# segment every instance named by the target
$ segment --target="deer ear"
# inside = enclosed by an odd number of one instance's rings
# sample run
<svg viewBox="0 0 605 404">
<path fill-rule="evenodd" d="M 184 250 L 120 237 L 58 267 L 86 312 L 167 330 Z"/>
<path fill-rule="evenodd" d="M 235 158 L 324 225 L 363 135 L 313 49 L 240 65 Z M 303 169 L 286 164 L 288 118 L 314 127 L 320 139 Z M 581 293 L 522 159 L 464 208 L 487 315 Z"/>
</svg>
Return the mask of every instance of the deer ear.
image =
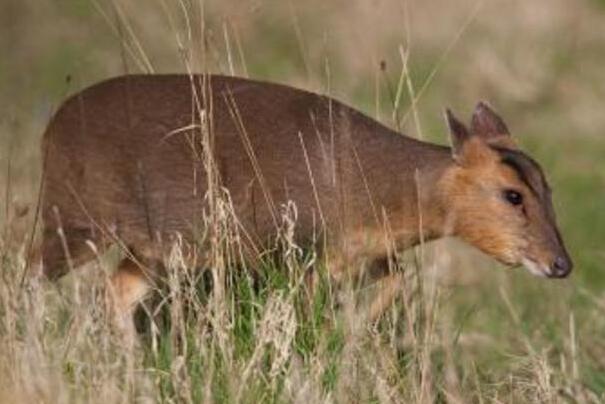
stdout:
<svg viewBox="0 0 605 404">
<path fill-rule="evenodd" d="M 471 134 L 463 123 L 456 118 L 450 109 L 445 109 L 445 117 L 449 130 L 450 138 L 451 142 L 452 156 L 455 160 L 459 162 L 461 158 L 462 151 L 464 143 L 471 137 Z"/>
<path fill-rule="evenodd" d="M 474 111 L 471 122 L 471 132 L 472 134 L 481 138 L 491 145 L 512 149 L 516 149 L 517 147 L 510 134 L 509 130 L 501 117 L 484 101 L 480 101 L 477 105 Z"/>
</svg>

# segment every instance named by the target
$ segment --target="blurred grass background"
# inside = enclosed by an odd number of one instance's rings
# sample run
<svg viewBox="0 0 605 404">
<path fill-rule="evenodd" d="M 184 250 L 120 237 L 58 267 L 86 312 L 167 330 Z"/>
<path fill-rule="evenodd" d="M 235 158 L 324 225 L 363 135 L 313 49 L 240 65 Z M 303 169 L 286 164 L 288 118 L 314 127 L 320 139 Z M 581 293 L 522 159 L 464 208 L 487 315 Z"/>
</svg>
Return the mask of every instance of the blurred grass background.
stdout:
<svg viewBox="0 0 605 404">
<path fill-rule="evenodd" d="M 589 393 L 575 397 L 576 402 L 605 395 L 605 155 L 605 2 L 594 0 L 436 0 L 428 2 L 396 0 L 308 0 L 304 2 L 268 0 L 213 1 L 5 0 L 0 5 L 0 189 L 7 190 L 0 218 L 6 230 L 16 207 L 34 206 L 40 171 L 39 141 L 49 117 L 67 95 L 100 80 L 128 72 L 166 72 L 211 71 L 279 82 L 331 95 L 412 136 L 446 143 L 446 132 L 441 113 L 446 106 L 468 117 L 478 99 L 488 100 L 503 115 L 520 144 L 543 165 L 554 192 L 554 201 L 563 235 L 576 265 L 572 277 L 564 281 L 539 280 L 520 270 L 504 270 L 475 252 L 451 242 L 439 243 L 432 251 L 436 263 L 447 261 L 439 278 L 445 288 L 443 308 L 459 335 L 460 349 L 455 359 L 463 369 L 471 362 L 489 391 L 523 377 L 527 350 L 544 353 L 550 365 Z M 418 120 L 412 119 L 410 94 L 405 95 L 397 111 L 393 111 L 394 95 L 402 70 L 402 54 L 407 61 L 410 82 L 417 95 Z"/>
</svg>

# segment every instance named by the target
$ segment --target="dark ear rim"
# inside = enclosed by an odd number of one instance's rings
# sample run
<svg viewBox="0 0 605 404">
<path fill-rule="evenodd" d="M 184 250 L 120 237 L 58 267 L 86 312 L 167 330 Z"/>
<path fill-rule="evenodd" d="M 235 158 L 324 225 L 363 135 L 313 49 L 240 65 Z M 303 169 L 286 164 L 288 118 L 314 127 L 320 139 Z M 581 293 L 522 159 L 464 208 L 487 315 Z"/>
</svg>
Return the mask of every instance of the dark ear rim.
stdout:
<svg viewBox="0 0 605 404">
<path fill-rule="evenodd" d="M 459 160 L 462 150 L 464 143 L 471 137 L 471 133 L 467 128 L 453 113 L 449 108 L 445 108 L 444 112 L 444 116 L 449 130 L 449 135 L 451 146 L 452 152 L 452 156 L 455 160 Z"/>
<path fill-rule="evenodd" d="M 474 110 L 471 121 L 471 131 L 473 134 L 488 140 L 497 137 L 506 136 L 510 136 L 510 132 L 502 117 L 498 113 L 497 114 L 487 101 L 480 100 L 477 104 Z"/>
</svg>

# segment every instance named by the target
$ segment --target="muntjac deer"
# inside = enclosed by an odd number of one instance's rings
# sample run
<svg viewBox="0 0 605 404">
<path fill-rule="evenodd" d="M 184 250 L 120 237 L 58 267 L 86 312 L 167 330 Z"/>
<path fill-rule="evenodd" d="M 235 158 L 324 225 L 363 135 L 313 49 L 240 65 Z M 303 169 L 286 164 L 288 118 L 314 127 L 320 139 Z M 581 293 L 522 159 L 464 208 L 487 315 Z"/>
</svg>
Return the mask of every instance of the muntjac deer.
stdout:
<svg viewBox="0 0 605 404">
<path fill-rule="evenodd" d="M 502 119 L 484 103 L 477 104 L 469 128 L 446 111 L 452 148 L 423 142 L 398 133 L 334 99 L 285 86 L 239 78 L 214 75 L 130 75 L 103 82 L 73 95 L 55 115 L 44 134 L 42 271 L 52 279 L 94 258 L 92 243 L 100 252 L 116 241 L 129 251 L 112 277 L 120 309 L 127 313 L 146 293 L 165 252 L 166 242 L 177 234 L 194 244 L 202 213 L 207 206 L 208 170 L 213 169 L 217 186 L 227 190 L 244 240 L 245 255 L 251 259 L 270 243 L 277 230 L 280 206 L 293 202 L 297 208 L 296 239 L 300 245 L 315 242 L 335 280 L 357 276 L 359 258 L 380 264 L 389 253 L 388 238 L 398 250 L 444 236 L 456 236 L 508 266 L 523 265 L 535 274 L 556 278 L 567 277 L 573 266 L 557 228 L 548 184 L 538 163 L 518 149 Z M 390 298 L 380 296 L 376 310 L 388 304 Z"/>
</svg>

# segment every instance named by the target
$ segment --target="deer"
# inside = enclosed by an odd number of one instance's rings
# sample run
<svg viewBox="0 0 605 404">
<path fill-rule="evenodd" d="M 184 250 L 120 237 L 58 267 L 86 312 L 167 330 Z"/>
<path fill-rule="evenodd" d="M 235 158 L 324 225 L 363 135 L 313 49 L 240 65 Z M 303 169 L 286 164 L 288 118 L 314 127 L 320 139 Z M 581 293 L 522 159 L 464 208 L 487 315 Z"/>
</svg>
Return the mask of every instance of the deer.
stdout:
<svg viewBox="0 0 605 404">
<path fill-rule="evenodd" d="M 277 84 L 228 75 L 127 75 L 106 80 L 74 94 L 55 112 L 43 136 L 41 271 L 46 278 L 57 279 L 117 243 L 127 252 L 111 276 L 118 312 L 127 317 L 146 296 L 162 267 L 167 241 L 176 235 L 193 243 L 199 228 L 200 212 L 207 208 L 209 188 L 222 188 L 228 195 L 239 227 L 244 233 L 245 260 L 251 262 L 270 244 L 279 224 L 279 208 L 290 202 L 297 208 L 295 242 L 315 246 L 325 260 L 331 279 L 336 283 L 361 276 L 360 261 L 382 269 L 390 254 L 445 236 L 456 237 L 508 267 L 524 266 L 533 274 L 551 278 L 567 278 L 573 266 L 557 225 L 549 187 L 540 164 L 518 147 L 502 118 L 485 102 L 478 103 L 467 126 L 448 109 L 444 112 L 451 146 L 442 146 L 403 135 L 331 97 Z M 374 319 L 394 300 L 395 286 L 378 295 L 370 307 Z M 399 278 L 383 269 L 381 279 L 391 285 Z"/>
</svg>

